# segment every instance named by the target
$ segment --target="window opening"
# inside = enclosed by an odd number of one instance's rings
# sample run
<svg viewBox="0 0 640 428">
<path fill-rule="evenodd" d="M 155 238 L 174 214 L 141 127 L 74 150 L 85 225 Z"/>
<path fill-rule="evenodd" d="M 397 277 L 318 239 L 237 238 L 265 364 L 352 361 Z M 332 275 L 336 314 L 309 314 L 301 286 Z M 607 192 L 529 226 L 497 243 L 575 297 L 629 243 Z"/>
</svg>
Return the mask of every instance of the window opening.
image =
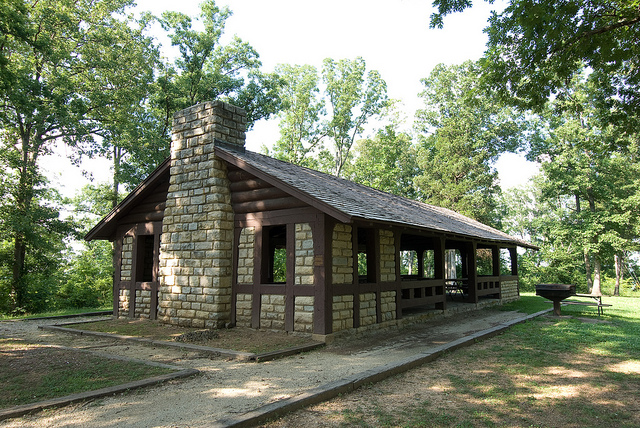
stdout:
<svg viewBox="0 0 640 428">
<path fill-rule="evenodd" d="M 375 255 L 373 233 L 374 233 L 373 229 L 368 229 L 360 228 L 357 230 L 358 238 L 358 246 L 357 250 L 358 256 L 358 277 L 360 283 L 371 283 L 375 282 Z"/>
<path fill-rule="evenodd" d="M 266 283 L 286 283 L 287 275 L 287 251 L 286 246 L 287 240 L 286 225 L 277 226 L 269 227 L 266 234 L 267 240 L 266 245 L 264 246 L 267 251 L 267 258 L 268 262 L 267 271 Z"/>
<path fill-rule="evenodd" d="M 500 275 L 513 275 L 512 266 L 511 251 L 507 248 L 500 248 Z"/>
<path fill-rule="evenodd" d="M 136 282 L 153 282 L 154 250 L 154 235 L 138 235 L 138 244 L 137 249 L 138 255 L 137 259 Z"/>
<path fill-rule="evenodd" d="M 423 253 L 423 266 L 424 278 L 435 279 L 435 250 L 425 250 Z"/>
<path fill-rule="evenodd" d="M 417 276 L 419 275 L 418 264 L 418 256 L 417 251 L 413 250 L 405 250 L 400 252 L 401 264 L 401 275 Z"/>
<path fill-rule="evenodd" d="M 493 269 L 493 253 L 492 249 L 488 248 L 477 248 L 476 252 L 477 274 L 481 276 L 491 276 L 494 274 Z"/>
<path fill-rule="evenodd" d="M 445 270 L 447 279 L 451 279 L 462 278 L 462 256 L 460 250 L 456 249 L 446 249 L 445 252 Z"/>
</svg>

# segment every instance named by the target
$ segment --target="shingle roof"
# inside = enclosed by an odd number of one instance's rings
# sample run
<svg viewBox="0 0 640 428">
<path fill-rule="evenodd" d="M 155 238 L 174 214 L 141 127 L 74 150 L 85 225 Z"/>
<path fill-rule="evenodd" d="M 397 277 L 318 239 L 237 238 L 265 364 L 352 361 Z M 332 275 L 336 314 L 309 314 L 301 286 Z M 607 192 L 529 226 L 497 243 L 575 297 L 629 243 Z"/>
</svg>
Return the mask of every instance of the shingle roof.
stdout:
<svg viewBox="0 0 640 428">
<path fill-rule="evenodd" d="M 320 202 L 319 207 L 330 207 L 342 213 L 348 218 L 391 223 L 402 226 L 406 225 L 424 229 L 506 243 L 532 248 L 537 248 L 526 242 L 448 209 L 438 207 L 387 193 L 334 176 L 292 164 L 250 151 L 238 151 L 226 148 L 216 148 L 216 153 L 221 155 L 226 160 L 236 159 L 237 166 L 259 171 L 285 186 Z"/>
</svg>

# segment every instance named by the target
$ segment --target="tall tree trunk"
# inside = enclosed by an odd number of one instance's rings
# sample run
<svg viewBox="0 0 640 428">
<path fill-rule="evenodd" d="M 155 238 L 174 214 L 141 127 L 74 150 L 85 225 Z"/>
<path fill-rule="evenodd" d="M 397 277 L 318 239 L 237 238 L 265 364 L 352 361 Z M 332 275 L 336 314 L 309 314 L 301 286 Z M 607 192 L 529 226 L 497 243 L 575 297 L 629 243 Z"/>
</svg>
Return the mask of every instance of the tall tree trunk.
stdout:
<svg viewBox="0 0 640 428">
<path fill-rule="evenodd" d="M 26 252 L 26 247 L 24 242 L 24 238 L 21 233 L 17 233 L 14 239 L 14 255 L 13 266 L 12 289 L 15 299 L 15 308 L 23 308 L 25 301 L 25 288 L 23 282 L 24 265 Z"/>
<path fill-rule="evenodd" d="M 587 282 L 588 292 L 591 293 L 593 287 L 593 283 L 591 273 L 591 265 L 588 252 L 585 248 L 584 251 L 584 258 L 585 270 L 586 278 Z"/>
<path fill-rule="evenodd" d="M 615 273 L 616 275 L 614 291 L 613 295 L 615 296 L 619 296 L 620 294 L 620 285 L 623 275 L 622 267 L 623 259 L 622 255 L 615 254 L 614 257 Z"/>
<path fill-rule="evenodd" d="M 594 256 L 594 278 L 592 287 L 589 294 L 601 295 L 601 260 L 600 251 L 596 249 Z M 589 203 L 590 212 L 595 214 L 596 211 L 595 200 L 592 189 L 590 187 L 587 191 Z M 592 242 L 597 249 L 598 246 L 598 236 L 592 236 Z"/>
<path fill-rule="evenodd" d="M 122 148 L 115 146 L 113 148 L 113 161 L 114 169 L 112 191 L 112 208 L 114 208 L 118 205 L 119 193 L 119 187 L 120 167 L 122 155 Z"/>
<path fill-rule="evenodd" d="M 585 247 L 583 252 L 584 256 L 585 272 L 586 277 L 588 293 L 591 293 L 593 286 L 591 274 L 591 266 L 588 252 Z M 579 215 L 581 211 L 581 207 L 580 198 L 576 193 L 575 197 L 576 209 L 576 213 Z"/>
<path fill-rule="evenodd" d="M 601 263 L 599 254 L 596 254 L 594 264 L 594 276 L 593 287 L 590 293 L 597 296 L 601 295 Z"/>
</svg>

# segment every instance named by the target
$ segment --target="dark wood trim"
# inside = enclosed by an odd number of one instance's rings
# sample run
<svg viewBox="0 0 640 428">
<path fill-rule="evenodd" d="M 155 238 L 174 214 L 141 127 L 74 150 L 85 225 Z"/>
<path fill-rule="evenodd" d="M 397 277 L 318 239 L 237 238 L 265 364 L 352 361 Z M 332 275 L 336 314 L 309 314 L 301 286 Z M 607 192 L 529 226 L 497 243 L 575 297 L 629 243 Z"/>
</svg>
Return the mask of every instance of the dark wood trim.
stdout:
<svg viewBox="0 0 640 428">
<path fill-rule="evenodd" d="M 290 332 L 294 331 L 294 324 L 295 310 L 294 306 L 295 266 L 295 223 L 288 223 L 286 226 L 286 274 L 285 297 L 285 331 Z"/>
<path fill-rule="evenodd" d="M 235 227 L 247 227 L 279 225 L 290 223 L 311 223 L 316 221 L 320 212 L 313 208 L 308 207 L 298 208 L 265 212 L 235 214 Z"/>
<path fill-rule="evenodd" d="M 492 253 L 492 272 L 494 276 L 499 276 L 500 274 L 500 250 L 498 246 L 493 246 L 491 247 Z"/>
<path fill-rule="evenodd" d="M 289 209 L 298 208 L 307 206 L 306 204 L 293 197 L 288 196 L 282 198 L 270 199 L 232 204 L 233 211 L 236 213 L 241 214 L 266 211 L 271 211 Z"/>
<path fill-rule="evenodd" d="M 114 242 L 113 264 L 114 268 L 113 283 L 112 290 L 113 288 L 113 316 L 118 318 L 119 314 L 119 301 L 120 297 L 119 293 L 121 281 L 122 255 L 122 251 L 124 235 L 120 235 Z"/>
<path fill-rule="evenodd" d="M 337 222 L 330 216 L 322 214 L 315 223 L 314 238 L 314 255 L 315 259 L 314 280 L 315 285 L 314 324 L 314 333 L 324 335 L 332 333 L 333 313 L 333 289 L 329 286 L 332 282 L 332 238 L 334 226 Z"/>
<path fill-rule="evenodd" d="M 267 188 L 262 188 L 254 190 L 243 191 L 239 191 L 231 192 L 231 203 L 236 204 L 256 201 L 268 199 L 276 199 L 280 198 L 289 197 L 287 193 L 275 187 L 269 187 Z"/>
<path fill-rule="evenodd" d="M 256 285 L 250 284 L 237 284 L 237 294 L 252 294 L 256 288 L 259 290 L 260 294 L 265 294 L 286 295 L 285 284 L 260 284 Z M 293 296 L 315 296 L 315 289 L 313 286 L 305 285 L 296 285 L 293 289 Z"/>
<path fill-rule="evenodd" d="M 109 213 L 95 226 L 87 233 L 84 239 L 88 241 L 95 239 L 104 239 L 113 233 L 109 225 L 123 216 L 126 211 L 132 206 L 142 197 L 146 197 L 148 192 L 152 190 L 154 185 L 169 175 L 171 161 L 168 157 L 158 167 L 119 204 Z M 117 230 L 117 225 L 112 228 Z"/>
<path fill-rule="evenodd" d="M 467 300 L 467 302 L 478 304 L 477 279 L 477 242 L 471 242 L 466 245 L 465 251 L 466 255 L 463 255 L 463 261 L 466 257 L 466 273 L 463 269 L 463 277 L 468 278 L 469 289 Z"/>
<path fill-rule="evenodd" d="M 131 209 L 130 214 L 149 213 L 153 212 L 158 213 L 163 213 L 166 206 L 166 197 L 165 200 L 159 201 L 150 201 L 143 203 L 137 205 Z M 144 200 L 147 201 L 147 199 Z"/>
<path fill-rule="evenodd" d="M 517 247 L 509 247 L 508 249 L 510 253 L 511 263 L 511 274 L 515 276 L 518 276 L 518 260 Z"/>
<path fill-rule="evenodd" d="M 320 210 L 342 222 L 347 223 L 351 222 L 352 217 L 338 210 L 331 205 L 316 198 L 312 197 L 293 186 L 277 178 L 270 175 L 238 158 L 234 154 L 219 147 L 215 147 L 215 155 L 235 166 L 270 184 L 283 190 L 290 195 L 308 205 L 315 207 Z"/>
<path fill-rule="evenodd" d="M 435 279 L 443 281 L 444 286 L 445 272 L 445 253 L 446 243 L 444 237 L 439 237 L 434 240 L 435 247 L 434 252 L 434 273 Z M 446 310 L 446 297 L 443 302 L 439 304 L 436 304 L 436 309 Z"/>
</svg>

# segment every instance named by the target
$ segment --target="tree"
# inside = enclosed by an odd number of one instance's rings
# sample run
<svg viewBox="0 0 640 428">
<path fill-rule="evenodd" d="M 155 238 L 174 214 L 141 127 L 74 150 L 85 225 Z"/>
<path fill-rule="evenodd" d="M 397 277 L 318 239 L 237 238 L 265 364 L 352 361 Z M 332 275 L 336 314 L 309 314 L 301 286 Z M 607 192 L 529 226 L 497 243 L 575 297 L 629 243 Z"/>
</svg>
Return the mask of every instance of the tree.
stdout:
<svg viewBox="0 0 640 428">
<path fill-rule="evenodd" d="M 640 56 L 640 45 L 638 41 L 638 30 L 640 26 L 640 10 L 637 1 L 607 0 L 582 1 L 578 0 L 561 1 L 555 0 L 512 0 L 503 12 L 492 16 L 486 31 L 489 37 L 485 61 L 495 88 L 519 104 L 528 108 L 544 106 L 550 95 L 562 88 L 585 67 L 595 72 L 610 87 L 606 94 L 606 103 L 627 114 L 619 117 L 637 117 L 640 97 L 640 74 L 637 69 Z M 448 14 L 465 10 L 472 5 L 471 0 L 434 0 L 433 4 L 439 11 L 431 16 L 431 27 L 443 27 L 442 18 Z"/>
<path fill-rule="evenodd" d="M 11 178 L 10 196 L 4 207 L 12 221 L 5 223 L 13 248 L 11 285 L 16 297 L 16 304 L 22 307 L 28 289 L 24 277 L 28 270 L 28 261 L 50 243 L 42 239 L 32 239 L 36 234 L 38 220 L 47 206 L 39 192 L 42 181 L 39 174 L 38 161 L 58 140 L 79 148 L 90 142 L 94 133 L 101 129 L 100 116 L 114 105 L 104 103 L 111 99 L 121 100 L 119 89 L 110 85 L 109 76 L 123 75 L 121 64 L 112 60 L 120 57 L 139 43 L 134 32 L 117 17 L 131 2 L 127 0 L 41 0 L 28 3 L 11 0 L 0 5 L 0 27 L 9 31 L 0 36 L 0 112 L 0 135 L 3 167 Z M 131 81 L 136 81 L 136 70 L 127 70 Z"/>
<path fill-rule="evenodd" d="M 374 137 L 357 141 L 354 148 L 354 162 L 346 170 L 346 176 L 353 181 L 390 193 L 416 200 L 419 196 L 413 181 L 421 172 L 417 160 L 417 149 L 413 144 L 412 138 L 409 134 L 399 131 L 399 125 L 398 120 L 393 120 L 382 129 L 378 130 Z"/>
<path fill-rule="evenodd" d="M 357 138 L 363 132 L 364 127 L 371 118 L 379 114 L 387 104 L 388 100 L 385 82 L 377 71 L 371 70 L 365 76 L 366 66 L 364 59 L 359 57 L 352 61 L 344 59 L 337 62 L 329 58 L 324 60 L 322 73 L 330 108 L 330 117 L 327 127 L 327 133 L 333 144 L 333 153 L 324 152 L 323 157 L 330 160 L 332 164 L 328 168 L 335 176 L 341 176 L 343 169 L 349 158 L 351 149 Z"/>
<path fill-rule="evenodd" d="M 276 71 L 281 77 L 284 83 L 280 90 L 280 97 L 282 101 L 282 110 L 279 114 L 280 139 L 272 147 L 272 155 L 277 158 L 298 165 L 314 168 L 318 168 L 317 161 L 314 156 L 321 145 L 325 132 L 320 122 L 325 112 L 324 99 L 319 98 L 319 76 L 316 68 L 309 65 L 291 65 L 285 64 L 277 67 Z"/>
<path fill-rule="evenodd" d="M 577 77 L 550 103 L 544 116 L 548 125 L 545 138 L 532 145 L 528 157 L 537 159 L 541 164 L 541 169 L 546 179 L 542 187 L 542 198 L 567 200 L 568 213 L 564 224 L 571 229 L 571 240 L 581 246 L 584 258 L 585 272 L 590 293 L 600 294 L 603 262 L 636 247 L 637 236 L 632 225 L 637 222 L 637 209 L 629 210 L 628 200 L 638 191 L 633 186 L 638 169 L 637 137 L 621 134 L 615 126 L 601 120 L 605 115 L 599 114 L 598 104 L 594 102 L 599 88 L 585 77 Z M 591 266 L 593 266 L 593 282 L 591 282 Z"/>
<path fill-rule="evenodd" d="M 265 74 L 260 71 L 261 64 L 258 54 L 252 46 L 235 36 L 229 44 L 223 46 L 220 41 L 223 34 L 226 21 L 233 13 L 227 7 L 219 8 L 213 0 L 207 0 L 200 5 L 201 11 L 198 22 L 204 27 L 203 31 L 194 30 L 193 18 L 179 12 L 165 12 L 157 20 L 168 34 L 171 44 L 179 50 L 180 54 L 171 65 L 165 65 L 158 82 L 153 102 L 162 133 L 168 142 L 173 113 L 203 101 L 225 98 L 230 102 L 243 108 L 247 111 L 249 129 L 254 122 L 277 112 L 280 107 L 278 88 L 282 81 L 277 74 Z"/>
<path fill-rule="evenodd" d="M 480 83 L 480 70 L 477 64 L 468 61 L 461 65 L 453 66 L 437 65 L 428 78 L 422 80 L 425 89 L 420 95 L 426 106 L 416 113 L 416 127 L 420 144 L 418 156 L 418 161 L 422 174 L 416 178 L 415 183 L 426 202 L 454 210 L 488 224 L 497 225 L 498 221 L 496 198 L 500 191 L 497 181 L 497 173 L 492 165 L 501 153 L 517 150 L 522 144 L 521 139 L 526 126 L 525 119 L 510 108 L 499 106 Z"/>
</svg>

